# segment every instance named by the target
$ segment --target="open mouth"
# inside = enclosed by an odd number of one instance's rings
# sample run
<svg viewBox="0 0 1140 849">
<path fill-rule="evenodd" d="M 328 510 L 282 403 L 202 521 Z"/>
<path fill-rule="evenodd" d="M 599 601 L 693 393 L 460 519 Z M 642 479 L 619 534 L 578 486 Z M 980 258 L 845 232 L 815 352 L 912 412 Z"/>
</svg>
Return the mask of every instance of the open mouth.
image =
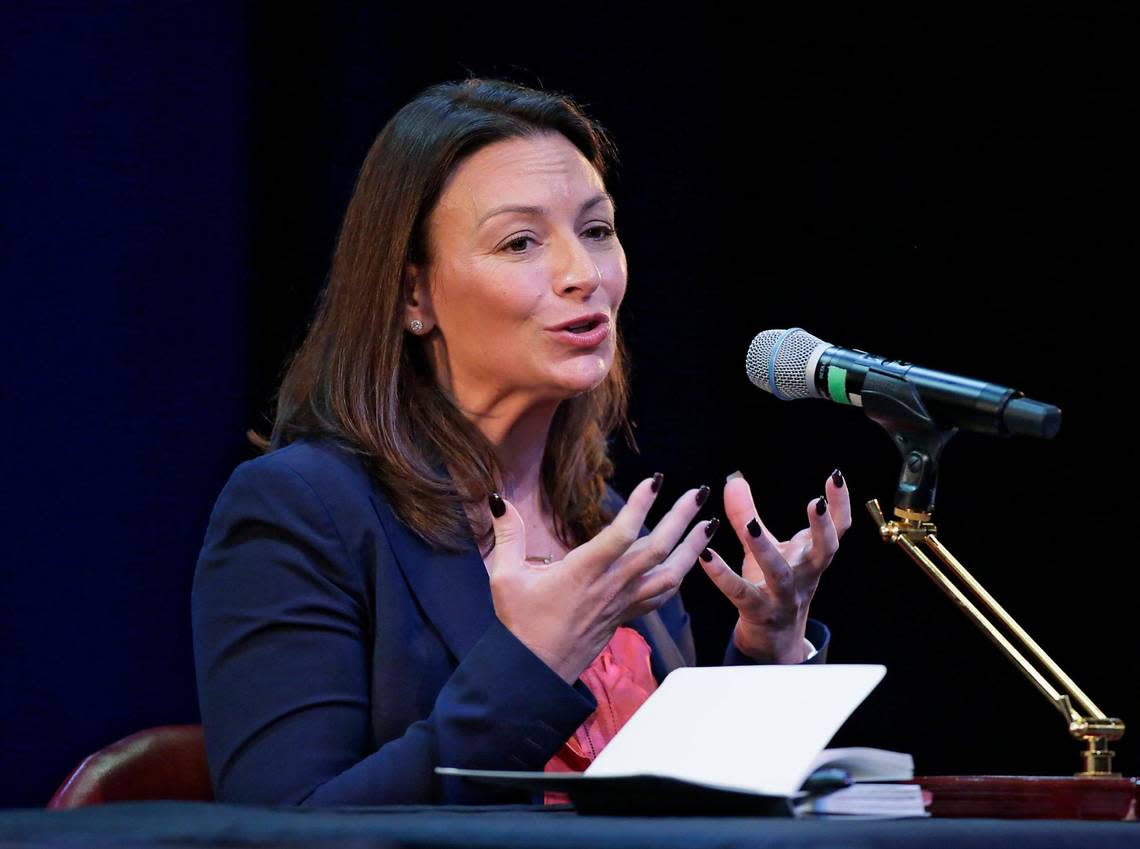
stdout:
<svg viewBox="0 0 1140 849">
<path fill-rule="evenodd" d="M 608 324 L 609 319 L 604 313 L 598 312 L 591 315 L 585 315 L 564 324 L 551 327 L 549 329 L 556 332 L 568 332 L 574 334 L 585 334 L 595 330 L 604 325 Z"/>
<path fill-rule="evenodd" d="M 596 319 L 590 319 L 590 320 L 566 327 L 564 330 L 575 334 L 586 333 L 596 328 L 600 323 L 600 321 Z"/>
<path fill-rule="evenodd" d="M 611 330 L 609 326 L 610 320 L 606 314 L 600 312 L 592 315 L 577 318 L 564 325 L 549 328 L 563 343 L 580 348 L 592 348 L 603 343 L 609 337 Z"/>
</svg>

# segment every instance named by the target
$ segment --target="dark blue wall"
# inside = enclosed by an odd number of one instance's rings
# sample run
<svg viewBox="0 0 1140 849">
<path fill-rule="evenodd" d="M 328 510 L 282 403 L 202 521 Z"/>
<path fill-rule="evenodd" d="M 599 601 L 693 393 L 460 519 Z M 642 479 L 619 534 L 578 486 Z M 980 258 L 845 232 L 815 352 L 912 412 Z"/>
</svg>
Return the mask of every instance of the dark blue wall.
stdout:
<svg viewBox="0 0 1140 849">
<path fill-rule="evenodd" d="M 197 720 L 189 637 L 188 588 L 210 506 L 234 465 L 251 454 L 243 431 L 262 427 L 284 359 L 302 336 L 358 166 L 373 137 L 397 106 L 426 85 L 475 71 L 571 91 L 614 132 L 625 161 L 613 182 L 631 274 L 624 324 L 633 354 L 641 456 L 619 450 L 619 488 L 660 467 L 675 490 L 743 468 L 753 481 L 765 520 L 791 534 L 832 466 L 844 467 L 857 499 L 890 498 L 897 464 L 887 439 L 853 411 L 827 405 L 782 405 L 745 385 L 740 362 L 751 335 L 764 328 L 800 325 L 825 338 L 1012 385 L 1065 408 L 1065 429 L 1052 444 L 960 437 L 948 450 L 938 517 L 944 537 L 1107 710 L 1138 724 L 1130 540 L 1134 498 L 1125 350 L 1133 323 L 1121 300 L 1134 274 L 1136 172 L 1125 119 L 1135 65 L 1120 22 L 1104 16 L 924 22 L 814 21 L 810 28 L 582 7 L 545 18 L 511 8 L 475 9 L 441 28 L 437 12 L 331 6 L 290 13 L 279 5 L 8 3 L 2 14 L 2 227 L 5 549 L 0 565 L 0 805 L 41 805 L 81 756 L 141 726 Z M 1061 721 L 902 556 L 880 545 L 861 511 L 815 605 L 836 632 L 833 660 L 886 662 L 891 674 L 842 735 L 856 742 L 914 750 L 921 772 L 1069 772 L 1076 762 Z M 699 570 L 684 585 L 703 657 L 715 655 L 732 620 Z M 1126 739 L 1120 766 L 1135 774 L 1138 747 Z"/>
<path fill-rule="evenodd" d="M 142 726 L 197 719 L 189 633 L 188 595 L 194 560 L 213 498 L 234 464 L 244 456 L 242 432 L 248 417 L 249 151 L 245 26 L 239 7 L 168 4 L 122 4 L 113 11 L 97 11 L 97 4 L 29 4 L 4 14 L 4 159 L 4 438 L 5 542 L 0 610 L 2 673 L 0 804 L 41 804 L 81 755 Z"/>
</svg>

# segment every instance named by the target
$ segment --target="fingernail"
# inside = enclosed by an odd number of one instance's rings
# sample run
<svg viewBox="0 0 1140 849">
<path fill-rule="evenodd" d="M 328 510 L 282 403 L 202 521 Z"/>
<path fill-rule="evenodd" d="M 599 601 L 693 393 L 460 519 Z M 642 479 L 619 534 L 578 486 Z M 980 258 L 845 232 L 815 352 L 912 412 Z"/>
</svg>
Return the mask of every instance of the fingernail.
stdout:
<svg viewBox="0 0 1140 849">
<path fill-rule="evenodd" d="M 500 518 L 505 514 L 506 510 L 504 500 L 498 492 L 492 492 L 488 497 L 489 507 L 494 518 Z"/>
<path fill-rule="evenodd" d="M 714 517 L 706 523 L 705 528 L 706 537 L 711 539 L 718 529 L 720 523 L 718 518 Z"/>
<path fill-rule="evenodd" d="M 817 500 L 816 505 L 816 514 L 822 516 L 826 512 L 828 503 L 825 495 L 821 495 Z"/>
<path fill-rule="evenodd" d="M 838 488 L 842 488 L 844 485 L 844 478 L 840 470 L 837 467 L 831 474 L 831 478 L 834 485 Z"/>
<path fill-rule="evenodd" d="M 726 477 L 726 483 L 731 480 L 744 477 L 740 471 L 735 471 L 727 476 Z"/>
<path fill-rule="evenodd" d="M 696 494 L 696 502 L 698 506 L 703 505 L 707 499 L 710 491 L 709 487 L 706 485 L 702 485 Z"/>
<path fill-rule="evenodd" d="M 651 490 L 654 494 L 660 491 L 663 479 L 663 473 L 657 472 L 652 477 Z"/>
<path fill-rule="evenodd" d="M 701 551 L 699 556 L 703 561 L 707 563 L 712 561 L 712 554 L 710 550 L 706 547 Z"/>
<path fill-rule="evenodd" d="M 763 532 L 761 526 L 755 517 L 748 522 L 746 527 L 750 535 L 755 538 L 761 537 Z"/>
</svg>

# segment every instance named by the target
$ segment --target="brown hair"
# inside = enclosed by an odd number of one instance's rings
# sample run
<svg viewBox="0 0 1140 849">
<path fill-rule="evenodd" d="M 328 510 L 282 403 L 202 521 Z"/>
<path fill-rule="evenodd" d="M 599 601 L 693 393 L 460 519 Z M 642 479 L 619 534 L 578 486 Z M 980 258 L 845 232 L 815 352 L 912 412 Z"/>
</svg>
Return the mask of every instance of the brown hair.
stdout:
<svg viewBox="0 0 1140 849">
<path fill-rule="evenodd" d="M 421 341 L 404 330 L 405 265 L 427 261 L 426 222 L 449 175 L 464 158 L 494 141 L 556 131 L 572 142 L 605 178 L 617 154 L 604 130 L 567 97 L 496 80 L 472 79 L 432 86 L 399 110 L 381 131 L 365 158 L 341 227 L 328 281 L 307 336 L 291 362 L 278 393 L 276 416 L 270 440 L 254 440 L 270 451 L 303 437 L 327 436 L 362 455 L 401 520 L 428 542 L 453 550 L 462 549 L 472 534 L 465 505 L 475 505 L 501 486 L 501 474 L 491 445 L 437 385 Z M 613 516 L 604 504 L 605 480 L 614 472 L 605 440 L 620 425 L 633 443 L 627 417 L 628 382 L 623 343 L 615 331 L 615 360 L 606 378 L 593 390 L 561 402 L 552 421 L 541 469 L 543 495 L 554 516 L 556 533 L 566 546 L 575 546 L 595 535 Z M 494 543 L 489 526 L 474 529 L 485 551 Z"/>
</svg>

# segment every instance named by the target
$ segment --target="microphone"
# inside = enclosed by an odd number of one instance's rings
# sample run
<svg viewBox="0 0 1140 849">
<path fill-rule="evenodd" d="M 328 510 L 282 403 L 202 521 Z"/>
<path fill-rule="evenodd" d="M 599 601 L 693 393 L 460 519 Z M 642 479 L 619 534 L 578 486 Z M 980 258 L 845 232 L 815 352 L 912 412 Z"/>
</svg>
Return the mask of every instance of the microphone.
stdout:
<svg viewBox="0 0 1140 849">
<path fill-rule="evenodd" d="M 1025 435 L 1051 439 L 1060 429 L 1061 411 L 1058 407 L 1026 398 L 1022 392 L 1007 387 L 920 367 L 905 361 L 889 359 L 827 343 L 800 328 L 764 330 L 751 341 L 746 359 L 746 373 L 753 384 L 783 400 L 806 398 L 825 398 L 838 403 L 863 407 L 865 392 L 872 392 L 885 380 L 903 381 L 913 388 L 931 419 L 941 427 L 955 427 L 982 433 L 1002 435 Z"/>
</svg>

